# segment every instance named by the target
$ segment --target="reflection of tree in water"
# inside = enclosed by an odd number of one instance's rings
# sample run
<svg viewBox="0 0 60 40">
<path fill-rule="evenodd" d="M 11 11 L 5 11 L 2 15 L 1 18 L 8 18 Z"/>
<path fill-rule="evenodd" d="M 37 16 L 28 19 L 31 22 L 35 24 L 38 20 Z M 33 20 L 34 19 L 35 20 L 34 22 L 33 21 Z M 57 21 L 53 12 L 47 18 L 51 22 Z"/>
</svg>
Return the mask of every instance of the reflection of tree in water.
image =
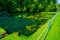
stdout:
<svg viewBox="0 0 60 40">
<path fill-rule="evenodd" d="M 8 33 L 16 32 L 20 32 L 21 34 L 25 34 L 26 32 L 26 26 L 28 25 L 29 26 L 34 25 L 39 25 L 41 23 L 39 22 L 41 21 L 32 19 L 24 18 L 23 16 L 19 18 L 12 17 L 8 18 L 9 17 L 0 17 L 0 25 L 5 29 L 9 32 Z M 37 28 L 38 26 L 35 27 Z"/>
</svg>

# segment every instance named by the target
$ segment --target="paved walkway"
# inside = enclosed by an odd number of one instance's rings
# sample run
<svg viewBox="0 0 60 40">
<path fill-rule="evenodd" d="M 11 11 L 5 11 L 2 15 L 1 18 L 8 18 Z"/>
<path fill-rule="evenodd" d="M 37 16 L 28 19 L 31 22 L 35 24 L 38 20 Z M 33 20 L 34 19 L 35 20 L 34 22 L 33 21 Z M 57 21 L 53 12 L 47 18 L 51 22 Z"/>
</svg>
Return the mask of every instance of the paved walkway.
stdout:
<svg viewBox="0 0 60 40">
<path fill-rule="evenodd" d="M 59 13 L 55 20 L 54 25 L 53 23 L 52 27 L 49 32 L 45 40 L 60 40 L 60 13 Z"/>
</svg>

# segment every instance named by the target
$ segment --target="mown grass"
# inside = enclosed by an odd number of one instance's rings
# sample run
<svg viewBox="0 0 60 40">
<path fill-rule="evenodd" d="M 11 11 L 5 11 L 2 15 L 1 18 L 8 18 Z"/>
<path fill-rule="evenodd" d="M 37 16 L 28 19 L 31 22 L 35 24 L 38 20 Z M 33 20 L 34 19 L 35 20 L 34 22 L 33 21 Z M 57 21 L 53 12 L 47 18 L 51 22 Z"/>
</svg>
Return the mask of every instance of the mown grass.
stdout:
<svg viewBox="0 0 60 40">
<path fill-rule="evenodd" d="M 2 39 L 0 39 L 1 40 L 21 40 L 20 37 L 14 34 L 10 34 L 12 35 L 9 35 L 6 37 Z"/>
<path fill-rule="evenodd" d="M 58 15 L 56 19 L 55 20 L 54 25 L 53 23 L 52 27 L 49 32 L 45 40 L 60 40 L 60 12 L 58 12 Z"/>
</svg>

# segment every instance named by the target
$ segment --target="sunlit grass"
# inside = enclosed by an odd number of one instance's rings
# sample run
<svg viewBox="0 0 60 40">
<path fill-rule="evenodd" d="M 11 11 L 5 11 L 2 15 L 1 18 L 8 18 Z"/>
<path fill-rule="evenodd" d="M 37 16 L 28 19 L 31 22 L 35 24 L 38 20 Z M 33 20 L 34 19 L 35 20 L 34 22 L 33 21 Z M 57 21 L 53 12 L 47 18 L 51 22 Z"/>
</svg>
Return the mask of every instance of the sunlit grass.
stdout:
<svg viewBox="0 0 60 40">
<path fill-rule="evenodd" d="M 3 28 L 0 28 L 0 35 L 6 32 Z"/>
<path fill-rule="evenodd" d="M 55 20 L 54 24 L 53 24 L 51 29 L 48 34 L 46 38 L 46 40 L 60 40 L 60 12 L 58 12 L 58 15 Z"/>
</svg>

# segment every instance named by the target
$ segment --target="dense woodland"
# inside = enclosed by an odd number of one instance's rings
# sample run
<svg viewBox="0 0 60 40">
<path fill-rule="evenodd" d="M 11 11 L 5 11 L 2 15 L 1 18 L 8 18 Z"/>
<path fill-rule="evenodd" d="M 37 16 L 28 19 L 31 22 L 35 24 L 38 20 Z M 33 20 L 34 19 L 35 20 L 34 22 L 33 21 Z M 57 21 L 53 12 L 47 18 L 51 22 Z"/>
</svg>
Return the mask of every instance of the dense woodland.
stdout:
<svg viewBox="0 0 60 40">
<path fill-rule="evenodd" d="M 33 13 L 46 12 L 53 12 L 57 11 L 57 9 L 56 0 L 0 0 L 0 11 L 5 11 L 11 14 L 14 13 L 14 14 L 17 13 L 17 14 L 20 13 Z"/>
</svg>

